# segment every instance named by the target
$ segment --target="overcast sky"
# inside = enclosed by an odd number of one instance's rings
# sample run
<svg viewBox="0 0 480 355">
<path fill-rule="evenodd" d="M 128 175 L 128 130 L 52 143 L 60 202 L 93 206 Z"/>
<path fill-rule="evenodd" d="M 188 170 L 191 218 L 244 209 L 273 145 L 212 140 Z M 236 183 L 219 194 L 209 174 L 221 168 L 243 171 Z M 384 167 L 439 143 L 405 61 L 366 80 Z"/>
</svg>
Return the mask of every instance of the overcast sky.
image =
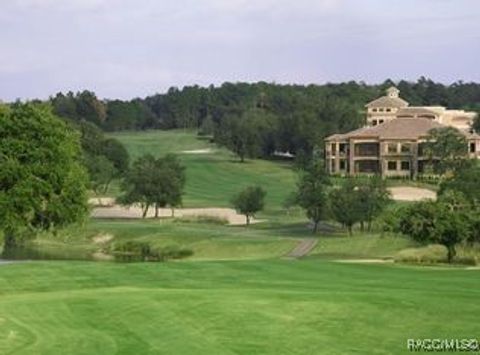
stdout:
<svg viewBox="0 0 480 355">
<path fill-rule="evenodd" d="M 381 82 L 387 78 L 413 80 L 423 75 L 446 83 L 459 80 L 480 82 L 480 0 L 0 0 L 0 100 L 8 101 L 18 98 L 45 98 L 59 91 L 90 89 L 103 98 L 131 98 L 165 91 L 171 86 L 220 84 L 225 81 L 265 81 L 283 83 L 318 83 L 363 80 L 369 83 Z"/>
</svg>

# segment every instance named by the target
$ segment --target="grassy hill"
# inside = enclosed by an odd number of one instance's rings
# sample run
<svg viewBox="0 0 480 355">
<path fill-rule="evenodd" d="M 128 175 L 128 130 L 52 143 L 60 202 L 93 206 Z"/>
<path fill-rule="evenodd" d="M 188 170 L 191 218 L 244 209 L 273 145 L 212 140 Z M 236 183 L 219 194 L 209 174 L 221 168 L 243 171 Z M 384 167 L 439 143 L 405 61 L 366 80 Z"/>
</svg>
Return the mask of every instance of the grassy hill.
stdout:
<svg viewBox="0 0 480 355">
<path fill-rule="evenodd" d="M 81 228 L 75 226 L 55 234 L 44 233 L 32 242 L 40 256 L 62 259 L 85 259 L 113 243 L 136 240 L 160 248 L 170 246 L 194 250 L 194 255 L 180 262 L 152 263 L 126 263 L 79 261 L 35 261 L 0 265 L 0 354 L 274 354 L 405 354 L 408 338 L 478 338 L 479 297 L 478 270 L 450 267 L 418 267 L 393 264 L 378 265 L 339 263 L 337 259 L 381 258 L 394 256 L 398 251 L 414 246 L 408 239 L 384 235 L 360 233 L 350 236 L 334 229 L 317 235 L 318 244 L 307 258 L 296 260 L 281 258 L 304 238 L 313 238 L 303 211 L 285 211 L 280 206 L 295 184 L 295 174 L 287 163 L 254 160 L 240 165 L 230 153 L 196 137 L 193 132 L 152 131 L 139 133 L 119 133 L 112 135 L 125 143 L 133 157 L 146 153 L 161 155 L 172 152 L 178 154 L 187 168 L 186 206 L 228 206 L 231 194 L 246 185 L 258 183 L 268 190 L 268 210 L 259 217 L 267 221 L 249 227 L 224 225 L 200 219 L 136 220 L 92 220 Z M 209 149 L 206 153 L 184 152 Z M 97 242 L 103 238 L 109 242 Z"/>
<path fill-rule="evenodd" d="M 324 262 L 313 259 L 299 262 L 276 260 L 226 262 L 222 261 L 200 262 L 124 264 L 83 262 L 45 262 L 0 266 L 1 297 L 0 302 L 0 353 L 5 354 L 248 354 L 405 354 L 407 338 L 478 338 L 479 297 L 478 272 L 462 270 L 443 270 L 377 265 L 354 265 Z"/>
<path fill-rule="evenodd" d="M 161 156 L 169 153 L 173 153 L 179 156 L 186 167 L 187 181 L 184 199 L 185 207 L 229 207 L 231 196 L 246 186 L 256 184 L 260 185 L 267 190 L 267 209 L 274 209 L 280 207 L 284 200 L 295 188 L 296 176 L 290 164 L 286 163 L 258 160 L 248 160 L 244 163 L 240 163 L 232 153 L 211 143 L 206 139 L 201 139 L 192 131 L 175 130 L 167 131 L 126 132 L 111 134 L 125 145 L 133 158 L 149 153 L 156 156 Z M 209 153 L 195 153 L 194 150 L 209 150 Z"/>
</svg>

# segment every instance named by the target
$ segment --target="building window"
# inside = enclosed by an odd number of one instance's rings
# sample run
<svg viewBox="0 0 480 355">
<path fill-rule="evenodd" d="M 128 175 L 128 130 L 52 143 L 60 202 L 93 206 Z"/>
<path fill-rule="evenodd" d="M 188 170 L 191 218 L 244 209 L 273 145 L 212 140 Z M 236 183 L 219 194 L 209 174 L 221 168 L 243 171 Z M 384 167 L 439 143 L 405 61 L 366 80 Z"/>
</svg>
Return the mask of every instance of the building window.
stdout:
<svg viewBox="0 0 480 355">
<path fill-rule="evenodd" d="M 410 153 L 411 151 L 411 144 L 409 143 L 405 143 L 401 144 L 401 152 L 404 153 Z"/>
<path fill-rule="evenodd" d="M 374 108 L 373 107 L 372 112 L 377 112 L 377 110 L 378 109 Z"/>
<path fill-rule="evenodd" d="M 402 161 L 401 164 L 401 170 L 406 171 L 410 170 L 410 162 L 408 161 Z"/>
<path fill-rule="evenodd" d="M 347 144 L 343 143 L 340 143 L 339 146 L 339 151 L 341 154 L 345 154 L 347 150 Z"/>
<path fill-rule="evenodd" d="M 346 161 L 344 160 L 340 160 L 340 164 L 339 169 L 343 171 L 346 170 Z"/>
<path fill-rule="evenodd" d="M 380 124 L 384 123 L 384 120 L 379 120 L 379 124 Z"/>
<path fill-rule="evenodd" d="M 397 143 L 388 143 L 387 148 L 387 152 L 392 154 L 397 153 Z"/>
<path fill-rule="evenodd" d="M 387 107 L 386 112 L 391 112 L 391 110 L 392 109 L 388 108 Z"/>
<path fill-rule="evenodd" d="M 387 165 L 387 169 L 390 171 L 393 171 L 397 170 L 397 161 L 388 161 Z"/>
<path fill-rule="evenodd" d="M 336 154 L 336 143 L 332 143 L 331 146 L 331 154 L 334 155 Z"/>
<path fill-rule="evenodd" d="M 470 143 L 470 151 L 471 153 L 475 153 L 476 151 L 476 146 L 474 142 Z"/>
<path fill-rule="evenodd" d="M 376 126 L 377 124 L 377 120 L 373 120 L 372 123 L 373 126 Z"/>
<path fill-rule="evenodd" d="M 380 107 L 379 112 L 383 112 L 384 110 L 385 109 L 381 108 Z"/>
</svg>

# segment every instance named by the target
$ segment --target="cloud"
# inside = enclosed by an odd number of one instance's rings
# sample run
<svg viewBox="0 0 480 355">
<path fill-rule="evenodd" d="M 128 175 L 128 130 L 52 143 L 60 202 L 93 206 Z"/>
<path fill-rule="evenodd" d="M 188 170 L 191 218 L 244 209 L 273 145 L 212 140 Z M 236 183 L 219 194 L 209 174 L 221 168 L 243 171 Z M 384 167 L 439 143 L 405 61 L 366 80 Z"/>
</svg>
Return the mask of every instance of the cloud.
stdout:
<svg viewBox="0 0 480 355">
<path fill-rule="evenodd" d="M 380 81 L 386 77 L 413 78 L 424 73 L 441 80 L 480 80 L 474 59 L 480 57 L 480 21 L 480 2 L 471 0 L 440 1 L 436 0 L 143 0 L 5 0 L 0 11 L 0 27 L 7 30 L 0 31 L 0 99 L 39 96 L 45 97 L 59 90 L 90 88 L 107 97 L 131 97 L 186 84 L 244 80 L 296 81 L 300 83 L 362 79 L 368 81 Z"/>
</svg>

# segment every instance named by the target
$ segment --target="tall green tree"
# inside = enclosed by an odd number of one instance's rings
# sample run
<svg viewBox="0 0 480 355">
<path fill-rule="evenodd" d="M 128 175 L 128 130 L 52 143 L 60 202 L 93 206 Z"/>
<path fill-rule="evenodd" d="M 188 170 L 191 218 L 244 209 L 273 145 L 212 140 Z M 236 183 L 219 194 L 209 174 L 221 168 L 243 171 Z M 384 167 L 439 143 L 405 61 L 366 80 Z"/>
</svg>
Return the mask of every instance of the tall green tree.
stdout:
<svg viewBox="0 0 480 355">
<path fill-rule="evenodd" d="M 144 155 L 134 162 L 126 175 L 122 184 L 123 194 L 119 199 L 119 202 L 126 205 L 139 204 L 142 209 L 142 217 L 145 218 L 150 207 L 155 207 L 155 217 L 158 217 L 159 208 L 168 207 L 172 208 L 172 214 L 175 207 L 181 205 L 183 192 L 186 180 L 185 175 L 185 170 L 176 157 L 172 155 L 168 155 L 162 158 L 156 158 L 151 155 Z"/>
<path fill-rule="evenodd" d="M 332 189 L 329 195 L 330 210 L 334 219 L 346 227 L 351 236 L 353 233 L 353 226 L 357 223 L 361 222 L 365 217 L 364 205 L 362 203 L 361 195 L 358 187 L 352 179 L 347 179 L 340 187 Z"/>
<path fill-rule="evenodd" d="M 451 174 L 458 169 L 462 168 L 468 161 L 468 144 L 465 135 L 457 129 L 452 127 L 444 127 L 440 128 L 436 128 L 430 131 L 425 148 L 426 153 L 430 160 L 434 165 L 435 172 L 442 175 L 447 173 Z"/>
<path fill-rule="evenodd" d="M 48 107 L 29 104 L 15 103 L 8 112 L 0 112 L 0 228 L 4 234 L 4 252 L 8 252 L 17 246 L 19 236 L 23 233 L 54 228 L 81 221 L 88 214 L 87 193 L 87 176 L 81 164 L 81 153 L 78 134 L 53 115 Z"/>
<path fill-rule="evenodd" d="M 319 223 L 326 215 L 328 203 L 328 197 L 327 192 L 330 181 L 322 162 L 318 161 L 318 162 L 313 163 L 304 170 L 300 171 L 300 176 L 297 185 L 296 200 L 297 204 L 305 210 L 307 216 L 313 223 L 313 233 L 317 232 Z"/>
<path fill-rule="evenodd" d="M 428 201 L 414 204 L 404 209 L 399 219 L 399 224 L 398 228 L 400 232 L 418 242 L 425 244 L 434 243 L 444 245 L 447 250 L 447 259 L 450 264 L 456 254 L 456 246 L 463 241 L 468 240 L 472 231 L 471 221 L 467 212 L 452 210 L 451 205 L 444 202 L 438 202 Z"/>
<path fill-rule="evenodd" d="M 365 181 L 358 181 L 357 184 L 359 203 L 360 204 L 361 218 L 360 222 L 362 230 L 366 221 L 367 227 L 370 232 L 373 220 L 380 215 L 391 201 L 391 195 L 387 188 L 386 181 L 379 176 L 375 176 Z"/>
<path fill-rule="evenodd" d="M 480 209 L 480 165 L 476 164 L 476 162 L 472 162 L 472 163 L 456 171 L 454 175 L 441 183 L 439 193 L 440 196 L 449 191 L 454 191 L 461 192 L 472 205 L 473 208 Z"/>
<path fill-rule="evenodd" d="M 266 195 L 266 193 L 261 187 L 257 186 L 249 186 L 240 192 L 232 198 L 232 203 L 235 209 L 246 217 L 246 225 L 249 225 L 252 217 L 254 217 L 257 212 L 263 210 L 265 204 L 264 200 Z"/>
</svg>

